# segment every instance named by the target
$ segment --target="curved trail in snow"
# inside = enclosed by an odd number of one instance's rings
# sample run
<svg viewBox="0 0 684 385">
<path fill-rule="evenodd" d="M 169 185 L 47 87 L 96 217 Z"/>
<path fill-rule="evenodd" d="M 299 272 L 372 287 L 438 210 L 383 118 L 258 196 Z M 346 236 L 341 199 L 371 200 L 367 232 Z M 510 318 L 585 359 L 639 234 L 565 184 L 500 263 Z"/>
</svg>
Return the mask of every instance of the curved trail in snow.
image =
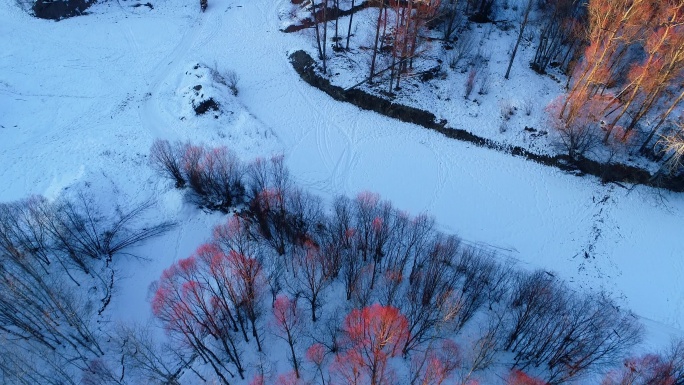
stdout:
<svg viewBox="0 0 684 385">
<path fill-rule="evenodd" d="M 439 134 L 337 101 L 304 83 L 292 68 L 287 55 L 294 50 L 315 48 L 306 33 L 282 34 L 279 13 L 291 5 L 289 0 L 210 0 L 206 13 L 200 13 L 198 3 L 169 0 L 149 11 L 144 7 L 135 9 L 125 3 L 98 3 L 91 15 L 54 23 L 37 20 L 16 9 L 14 1 L 0 0 L 0 44 L 0 127 L 1 198 L 8 201 L 32 194 L 56 193 L 78 181 L 115 183 L 134 199 L 156 191 L 154 175 L 145 163 L 151 137 L 175 140 L 207 138 L 220 144 L 221 137 L 178 120 L 176 92 L 187 66 L 199 62 L 235 70 L 240 77 L 238 102 L 248 110 L 224 130 L 227 138 L 246 135 L 265 144 L 259 150 L 281 147 L 296 181 L 327 198 L 339 193 L 353 196 L 363 190 L 376 191 L 399 208 L 415 215 L 423 211 L 435 216 L 441 230 L 457 234 L 472 243 L 489 247 L 527 267 L 554 270 L 578 287 L 603 289 L 624 300 L 640 316 L 680 328 L 684 325 L 684 194 L 665 194 L 665 204 L 651 189 L 638 187 L 632 191 L 600 185 L 595 178 L 578 178 L 519 158 L 447 139 Z M 216 218 L 190 214 L 172 243 L 157 240 L 157 250 L 176 246 L 171 258 L 189 255 Z M 183 210 L 183 201 L 169 193 L 161 216 Z M 258 155 L 252 146 L 240 154 L 248 159 Z M 273 132 L 279 143 L 256 126 L 261 125 Z M 101 188 L 103 200 L 114 195 L 108 188 Z M 169 260 L 159 259 L 154 268 L 163 269 Z M 149 311 L 149 305 L 141 300 L 140 308 Z M 138 296 L 145 288 L 130 288 Z"/>
<path fill-rule="evenodd" d="M 160 112 L 159 93 L 162 84 L 168 77 L 181 71 L 180 65 L 180 61 L 186 55 L 197 39 L 204 24 L 202 15 L 198 15 L 191 24 L 188 31 L 184 34 L 182 38 L 170 54 L 160 60 L 154 68 L 145 78 L 152 78 L 149 82 L 147 91 L 143 96 L 143 106 L 139 113 L 142 125 L 153 134 L 154 137 L 168 139 L 178 139 L 177 135 L 162 126 L 169 118 Z"/>
<path fill-rule="evenodd" d="M 376 191 L 400 208 L 415 214 L 425 211 L 434 216 L 444 231 L 457 233 L 469 241 L 491 247 L 531 268 L 540 267 L 556 271 L 578 287 L 605 290 L 627 301 L 628 305 L 642 316 L 677 327 L 684 327 L 684 271 L 681 215 L 684 211 L 684 197 L 669 193 L 670 210 L 663 209 L 650 189 L 638 188 L 631 192 L 622 189 L 600 185 L 594 178 L 579 178 L 505 154 L 450 140 L 438 134 L 336 101 L 301 81 L 289 63 L 288 52 L 300 48 L 312 49 L 312 42 L 300 36 L 280 33 L 278 11 L 290 5 L 288 0 L 211 0 L 206 13 L 198 15 L 173 50 L 155 66 L 140 117 L 144 126 L 153 136 L 174 139 L 180 137 L 180 124 L 160 108 L 161 87 L 179 74 L 190 60 L 216 61 L 240 75 L 240 101 L 257 120 L 275 132 L 281 143 L 290 169 L 299 183 L 328 197 L 337 194 L 354 195 L 363 190 Z"/>
<path fill-rule="evenodd" d="M 301 81 L 289 62 L 288 53 L 300 49 L 314 50 L 313 40 L 304 33 L 282 34 L 279 13 L 291 6 L 290 0 L 209 0 L 209 8 L 201 14 L 198 1 L 166 0 L 153 10 L 120 2 L 103 2 L 92 6 L 90 15 L 52 23 L 30 17 L 11 0 L 0 0 L 0 95 L 0 157 L 0 201 L 16 200 L 31 194 L 56 194 L 77 182 L 106 183 L 97 192 L 102 199 L 114 199 L 113 183 L 134 200 L 157 192 L 156 178 L 145 162 L 152 137 L 179 140 L 208 138 L 217 144 L 230 137 L 264 142 L 263 148 L 250 147 L 240 154 L 248 159 L 279 145 L 285 152 L 288 165 L 297 182 L 328 198 L 338 193 L 353 196 L 364 189 L 376 192 L 413 215 L 424 211 L 435 216 L 441 230 L 459 235 L 469 242 L 489 247 L 527 267 L 553 270 L 578 287 L 607 290 L 643 317 L 679 328 L 684 327 L 684 194 L 665 194 L 665 203 L 649 188 L 637 187 L 632 191 L 600 185 L 595 178 L 579 178 L 518 158 L 444 138 L 439 134 L 337 101 Z M 220 135 L 179 121 L 177 90 L 186 67 L 198 62 L 235 70 L 240 77 L 238 102 L 248 110 Z M 172 243 L 162 237 L 145 246 L 157 251 L 175 248 L 166 259 L 190 255 L 217 218 L 189 213 Z M 160 215 L 176 214 L 186 207 L 177 195 L 167 193 Z M 170 260 L 161 258 L 144 270 L 146 279 L 159 274 Z M 131 299 L 147 289 L 130 284 Z M 137 315 L 149 310 L 148 304 L 141 298 Z M 260 129 L 259 124 L 273 132 L 279 143 Z"/>
</svg>

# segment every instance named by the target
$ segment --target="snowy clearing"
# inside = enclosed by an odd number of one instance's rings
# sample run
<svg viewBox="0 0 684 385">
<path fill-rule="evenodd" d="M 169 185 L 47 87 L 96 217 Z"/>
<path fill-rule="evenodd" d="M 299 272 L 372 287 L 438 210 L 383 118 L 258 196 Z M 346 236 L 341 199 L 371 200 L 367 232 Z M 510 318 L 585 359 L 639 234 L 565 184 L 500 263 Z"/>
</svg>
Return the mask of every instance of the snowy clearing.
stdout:
<svg viewBox="0 0 684 385">
<path fill-rule="evenodd" d="M 490 247 L 530 268 L 540 267 L 557 272 L 577 287 L 604 288 L 641 316 L 650 330 L 650 344 L 662 346 L 664 334 L 679 333 L 684 326 L 684 224 L 684 196 L 640 187 L 628 190 L 616 185 L 602 185 L 594 178 L 581 178 L 511 156 L 449 140 L 436 133 L 337 102 L 302 82 L 288 62 L 288 53 L 301 48 L 313 49 L 314 40 L 278 32 L 283 22 L 278 16 L 288 0 L 212 0 L 206 12 L 200 14 L 198 5 L 171 0 L 149 7 L 132 7 L 126 0 L 93 5 L 90 15 L 54 22 L 34 19 L 19 9 L 13 0 L 1 0 L 0 11 L 0 109 L 0 180 L 0 201 L 7 202 L 38 193 L 53 198 L 74 184 L 88 185 L 102 203 L 117 198 L 134 202 L 156 195 L 160 202 L 159 218 L 179 220 L 180 226 L 163 238 L 153 240 L 135 252 L 151 262 L 132 262 L 113 306 L 122 318 L 146 320 L 150 313 L 146 287 L 173 261 L 185 257 L 209 236 L 211 227 L 221 219 L 219 215 L 206 215 L 184 203 L 179 193 L 155 176 L 145 160 L 154 139 L 188 140 L 231 147 L 245 160 L 281 152 L 298 183 L 328 199 L 337 193 L 352 196 L 363 190 L 373 191 L 412 214 L 425 212 L 436 217 L 441 230 Z M 198 62 L 224 73 L 233 69 L 239 77 L 239 95 L 230 101 L 231 118 L 195 117 L 183 108 L 183 90 L 193 86 L 183 75 Z"/>
</svg>

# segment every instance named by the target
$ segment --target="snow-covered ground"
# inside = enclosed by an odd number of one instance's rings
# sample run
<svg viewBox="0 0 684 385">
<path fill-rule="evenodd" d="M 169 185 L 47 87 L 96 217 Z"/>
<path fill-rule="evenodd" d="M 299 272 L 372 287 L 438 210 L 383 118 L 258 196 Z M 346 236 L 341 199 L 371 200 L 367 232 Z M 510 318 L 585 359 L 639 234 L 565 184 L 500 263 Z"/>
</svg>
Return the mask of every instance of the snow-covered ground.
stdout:
<svg viewBox="0 0 684 385">
<path fill-rule="evenodd" d="M 684 196 L 641 187 L 628 190 L 616 185 L 601 185 L 597 178 L 581 178 L 511 156 L 444 138 L 436 133 L 334 101 L 301 81 L 288 62 L 288 53 L 301 48 L 312 49 L 314 42 L 301 35 L 280 33 L 282 12 L 288 0 L 211 0 L 206 13 L 199 13 L 199 5 L 175 0 L 153 3 L 154 9 L 133 6 L 132 1 L 111 1 L 93 6 L 89 15 L 57 22 L 33 19 L 20 10 L 13 0 L 0 0 L 0 175 L 0 201 L 12 201 L 34 193 L 54 197 L 63 189 L 77 183 L 88 186 L 105 205 L 116 195 L 120 201 L 136 202 L 155 195 L 159 200 L 159 218 L 179 220 L 178 229 L 135 250 L 151 262 L 131 262 L 114 305 L 121 317 L 143 320 L 149 315 L 147 287 L 173 261 L 184 257 L 209 236 L 211 227 L 221 216 L 207 215 L 184 203 L 180 194 L 148 168 L 146 156 L 153 139 L 188 140 L 232 147 L 245 160 L 282 151 L 297 182 L 327 198 L 337 194 L 355 195 L 362 190 L 375 191 L 410 213 L 426 212 L 435 217 L 443 231 L 456 233 L 470 242 L 487 245 L 531 268 L 542 267 L 557 272 L 578 287 L 606 288 L 643 318 L 648 328 L 651 344 L 662 345 L 669 334 L 680 333 L 684 325 L 684 236 Z M 240 76 L 238 98 L 227 97 L 224 115 L 195 117 L 188 108 L 187 90 L 195 85 L 187 73 L 199 62 L 222 73 L 233 70 Z M 206 78 L 201 85 L 212 86 Z"/>
<path fill-rule="evenodd" d="M 534 5 L 512 64 L 509 79 L 505 76 L 523 17 L 524 1 L 513 1 L 504 8 L 496 7 L 495 22 L 482 24 L 467 21 L 463 15 L 455 21 L 456 28 L 449 42 L 444 41 L 443 28 L 421 29 L 416 59 L 411 60 L 412 67 L 401 78 L 398 90 L 395 81 L 390 88 L 391 40 L 380 49 L 376 59 L 376 75 L 371 85 L 367 80 L 369 75 L 378 13 L 377 7 L 365 8 L 354 14 L 349 49 L 338 50 L 328 49 L 326 75 L 334 85 L 347 89 L 356 88 L 386 99 L 391 90 L 392 102 L 417 108 L 433 113 L 438 121 L 446 122 L 446 128 L 462 129 L 502 146 L 517 146 L 538 154 L 550 155 L 567 154 L 558 130 L 550 129 L 556 123 L 549 117 L 548 106 L 563 97 L 568 79 L 558 66 L 548 67 L 543 76 L 531 69 L 530 64 L 535 58 L 539 31 L 550 16 Z M 584 156 L 603 162 L 621 162 L 655 172 L 659 164 L 633 153 L 625 144 L 597 145 L 588 149 Z M 301 24 L 303 19 L 309 20 L 311 16 L 308 8 L 287 3 L 281 11 L 282 28 Z M 342 47 L 346 48 L 346 38 L 349 16 L 340 19 L 338 28 Z M 391 36 L 396 12 L 391 10 L 384 13 L 387 18 L 386 34 Z M 313 29 L 306 29 L 295 33 L 315 39 Z M 317 48 L 310 44 L 308 51 L 311 56 L 318 58 Z M 329 21 L 329 34 L 333 34 L 335 21 Z M 323 72 L 319 61 L 318 72 Z"/>
</svg>

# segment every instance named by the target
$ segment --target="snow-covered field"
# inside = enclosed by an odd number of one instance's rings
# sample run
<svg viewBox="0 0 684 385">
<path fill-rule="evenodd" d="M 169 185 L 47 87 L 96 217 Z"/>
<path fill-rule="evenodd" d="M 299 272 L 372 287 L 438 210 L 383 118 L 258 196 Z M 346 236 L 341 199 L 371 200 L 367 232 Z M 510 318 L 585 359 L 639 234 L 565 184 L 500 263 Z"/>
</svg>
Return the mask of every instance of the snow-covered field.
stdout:
<svg viewBox="0 0 684 385">
<path fill-rule="evenodd" d="M 13 0 L 0 0 L 0 189 L 0 201 L 12 201 L 34 193 L 53 197 L 74 184 L 85 186 L 104 204 L 112 201 L 137 202 L 152 196 L 159 198 L 159 218 L 179 220 L 180 226 L 164 237 L 149 242 L 134 252 L 152 261 L 131 261 L 113 306 L 122 318 L 144 320 L 150 313 L 146 288 L 172 261 L 185 257 L 210 235 L 211 226 L 221 219 L 217 214 L 208 215 L 184 203 L 180 194 L 148 168 L 146 156 L 153 139 L 188 140 L 232 147 L 245 160 L 282 151 L 297 182 L 328 199 L 335 194 L 355 195 L 362 190 L 376 191 L 413 215 L 424 211 L 436 217 L 441 230 L 457 233 L 469 242 L 487 245 L 531 268 L 542 267 L 557 272 L 578 287 L 605 288 L 641 316 L 649 330 L 649 344 L 662 345 L 670 334 L 680 334 L 684 324 L 684 223 L 684 196 L 641 187 L 628 190 L 616 185 L 603 185 L 595 178 L 581 178 L 508 155 L 446 139 L 439 134 L 340 103 L 301 82 L 288 61 L 288 53 L 301 48 L 312 49 L 314 42 L 301 35 L 280 33 L 282 11 L 288 0 L 211 0 L 206 13 L 199 13 L 199 5 L 175 0 L 153 3 L 154 9 L 133 6 L 131 1 L 109 1 L 94 6 L 88 16 L 53 22 L 34 19 L 18 8 Z M 188 78 L 197 62 L 223 73 L 233 69 L 240 77 L 238 97 L 225 96 L 223 115 L 195 117 L 188 106 L 188 92 L 196 83 L 211 88 L 211 80 Z"/>
</svg>

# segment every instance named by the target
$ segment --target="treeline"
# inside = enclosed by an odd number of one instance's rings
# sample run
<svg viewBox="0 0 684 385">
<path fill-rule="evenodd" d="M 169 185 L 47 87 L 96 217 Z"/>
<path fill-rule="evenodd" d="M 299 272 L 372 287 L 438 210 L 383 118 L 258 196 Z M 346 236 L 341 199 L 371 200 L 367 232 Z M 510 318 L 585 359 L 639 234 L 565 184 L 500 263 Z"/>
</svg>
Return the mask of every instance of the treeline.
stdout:
<svg viewBox="0 0 684 385">
<path fill-rule="evenodd" d="M 311 11 L 311 24 L 315 31 L 317 52 L 325 74 L 331 52 L 360 54 L 364 56 L 361 71 L 368 71 L 364 81 L 373 84 L 387 82 L 386 95 L 392 96 L 401 88 L 401 79 L 415 75 L 414 62 L 427 60 L 434 65 L 428 70 L 423 66 L 420 78 L 424 81 L 439 75 L 444 64 L 464 74 L 465 97 L 469 98 L 475 89 L 481 95 L 488 94 L 492 77 L 488 65 L 492 54 L 484 52 L 473 36 L 471 23 L 491 23 L 504 31 L 514 30 L 517 35 L 505 76 L 508 80 L 518 48 L 523 40 L 529 41 L 535 51 L 529 67 L 543 75 L 552 69 L 567 76 L 566 91 L 546 107 L 548 123 L 558 134 L 558 145 L 575 160 L 591 152 L 603 162 L 611 162 L 616 153 L 646 157 L 662 165 L 656 175 L 677 175 L 682 172 L 684 151 L 684 121 L 681 115 L 684 96 L 684 6 L 680 0 L 651 1 L 647 0 L 592 0 L 587 2 L 572 0 L 435 0 L 425 1 L 369 0 L 362 8 L 352 0 L 316 0 L 304 3 Z M 367 23 L 353 26 L 356 9 L 371 9 Z M 501 132 L 508 129 L 506 111 L 502 105 Z M 530 116 L 532 108 L 530 95 L 522 106 Z M 439 55 L 429 48 L 437 44 L 444 48 Z M 504 11 L 518 15 L 512 21 Z M 340 21 L 340 15 L 349 15 L 348 20 Z"/>
<path fill-rule="evenodd" d="M 680 0 L 654 1 L 592 0 L 586 6 L 585 26 L 574 34 L 582 45 L 581 54 L 570 67 L 570 79 L 567 93 L 551 105 L 550 111 L 571 155 L 584 153 L 601 143 L 608 145 L 626 145 L 635 151 L 662 161 L 672 171 L 679 172 L 682 150 L 672 143 L 682 143 L 683 122 L 670 118 L 673 113 L 678 113 L 684 94 L 684 5 Z"/>
<path fill-rule="evenodd" d="M 389 73 L 388 89 L 399 88 L 401 78 L 413 68 L 414 59 L 422 53 L 427 42 L 426 32 L 430 24 L 435 22 L 442 9 L 440 0 L 418 1 L 385 1 L 373 0 L 368 2 L 369 6 L 378 8 L 378 14 L 373 23 L 373 33 L 370 51 L 368 81 L 372 83 L 377 74 Z M 358 9 L 356 0 L 315 0 L 308 3 L 310 11 L 318 55 L 322 65 L 323 73 L 327 72 L 328 42 L 332 41 L 331 50 L 335 52 L 350 50 L 350 41 L 353 34 L 354 10 Z M 450 28 L 456 28 L 456 2 L 451 1 L 451 4 L 445 4 L 444 9 L 451 21 Z M 349 13 L 349 22 L 341 25 L 340 16 Z M 348 11 L 342 12 L 342 6 L 348 7 Z M 386 59 L 381 63 L 380 56 Z"/>
<path fill-rule="evenodd" d="M 153 312 L 176 344 L 176 349 L 194 357 L 221 382 L 228 385 L 238 378 L 253 377 L 253 383 L 271 383 L 277 376 L 264 369 L 264 363 L 250 362 L 246 350 L 268 351 L 267 341 L 275 335 L 287 344 L 292 373 L 280 376 L 279 383 L 297 383 L 304 380 L 325 384 L 331 381 L 359 384 L 405 383 L 410 384 L 472 383 L 497 359 L 512 369 L 509 381 L 538 380 L 524 372 L 531 372 L 549 384 L 559 384 L 620 362 L 641 338 L 643 329 L 632 313 L 621 309 L 604 293 L 576 292 L 548 271 L 524 271 L 500 260 L 492 251 L 465 244 L 460 238 L 436 231 L 433 219 L 423 215 L 410 217 L 376 195 L 362 192 L 354 199 L 338 196 L 326 210 L 321 199 L 294 186 L 280 156 L 233 168 L 242 172 L 231 180 L 239 180 L 245 194 L 229 199 L 244 202 L 243 208 L 231 214 L 225 223 L 214 228 L 212 238 L 192 255 L 168 267 L 154 286 Z M 178 164 L 182 176 L 195 163 L 185 161 L 181 149 L 192 149 L 198 146 L 157 142 L 152 151 L 162 148 L 176 151 L 174 161 L 159 163 L 160 156 L 151 157 L 158 170 L 178 184 L 177 173 L 167 167 Z M 204 149 L 204 154 L 225 153 L 229 159 L 237 159 L 227 150 Z M 463 329 L 477 330 L 475 338 L 460 338 Z M 396 378 L 396 373 L 412 373 L 406 378 Z"/>
</svg>

